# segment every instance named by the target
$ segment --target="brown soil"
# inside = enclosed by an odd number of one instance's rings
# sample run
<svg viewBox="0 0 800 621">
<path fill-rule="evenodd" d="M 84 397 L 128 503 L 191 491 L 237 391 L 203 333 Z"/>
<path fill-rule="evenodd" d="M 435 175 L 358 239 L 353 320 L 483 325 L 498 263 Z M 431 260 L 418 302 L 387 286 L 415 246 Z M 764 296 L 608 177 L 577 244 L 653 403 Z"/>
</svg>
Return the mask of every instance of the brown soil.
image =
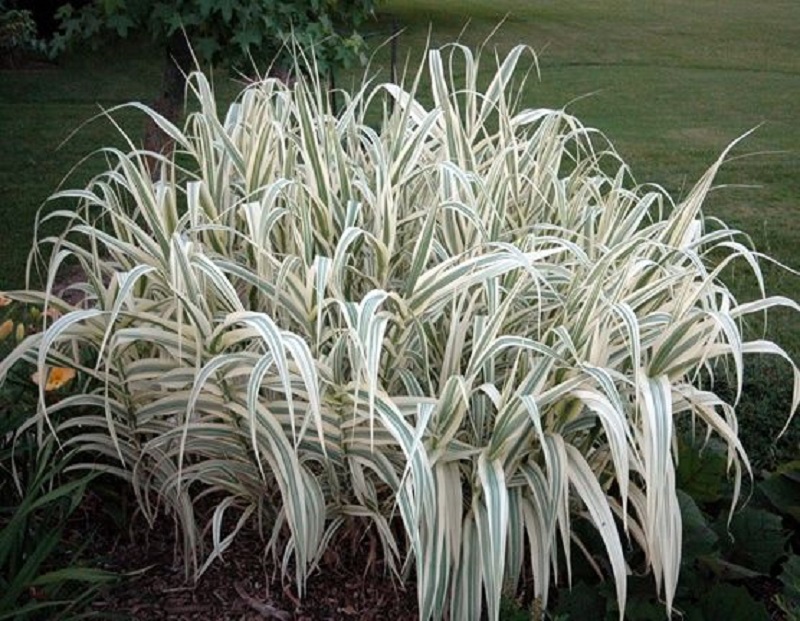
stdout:
<svg viewBox="0 0 800 621">
<path fill-rule="evenodd" d="M 360 549 L 351 550 L 344 546 L 341 554 L 330 554 L 308 580 L 302 599 L 298 598 L 296 587 L 291 581 L 281 579 L 279 566 L 263 555 L 264 543 L 256 532 L 241 532 L 221 560 L 214 562 L 197 583 L 186 580 L 182 562 L 176 552 L 176 538 L 171 520 L 165 518 L 150 529 L 143 519 L 135 519 L 131 527 L 132 535 L 122 535 L 103 513 L 99 500 L 90 498 L 72 535 L 76 539 L 90 542 L 89 556 L 102 561 L 103 568 L 133 575 L 108 591 L 92 605 L 101 618 L 109 617 L 142 620 L 199 621 L 251 621 L 268 619 L 277 621 L 374 620 L 411 621 L 417 619 L 416 591 L 413 584 L 405 588 L 386 574 L 379 561 L 365 574 L 370 545 L 366 541 Z"/>
</svg>

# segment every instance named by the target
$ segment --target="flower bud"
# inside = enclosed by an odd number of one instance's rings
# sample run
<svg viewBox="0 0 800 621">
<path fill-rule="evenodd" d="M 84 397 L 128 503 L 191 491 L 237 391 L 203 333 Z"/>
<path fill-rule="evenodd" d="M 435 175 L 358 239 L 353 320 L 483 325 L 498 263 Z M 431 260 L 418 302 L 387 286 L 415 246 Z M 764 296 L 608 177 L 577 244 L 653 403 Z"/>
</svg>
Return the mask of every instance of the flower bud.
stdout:
<svg viewBox="0 0 800 621">
<path fill-rule="evenodd" d="M 6 319 L 0 326 L 0 341 L 3 341 L 12 332 L 14 325 L 13 321 L 10 319 Z"/>
</svg>

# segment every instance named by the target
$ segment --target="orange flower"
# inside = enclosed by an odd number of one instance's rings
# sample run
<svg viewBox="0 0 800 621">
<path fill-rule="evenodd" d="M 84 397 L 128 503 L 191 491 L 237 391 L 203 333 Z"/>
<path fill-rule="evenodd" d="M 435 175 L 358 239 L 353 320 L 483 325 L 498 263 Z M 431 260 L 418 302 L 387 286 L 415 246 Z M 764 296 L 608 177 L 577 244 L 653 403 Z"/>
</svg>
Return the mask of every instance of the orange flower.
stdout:
<svg viewBox="0 0 800 621">
<path fill-rule="evenodd" d="M 14 325 L 13 321 L 10 319 L 6 319 L 0 326 L 0 341 L 4 340 L 13 331 Z"/>
<path fill-rule="evenodd" d="M 6 296 L 4 294 L 0 293 L 0 307 L 4 307 L 7 306 L 12 303 L 12 300 Z"/>
<path fill-rule="evenodd" d="M 47 378 L 44 389 L 47 392 L 59 389 L 68 383 L 74 378 L 76 373 L 74 369 L 62 367 L 56 367 L 49 370 L 47 374 Z M 31 376 L 31 380 L 36 384 L 41 385 L 41 377 L 38 371 Z"/>
</svg>

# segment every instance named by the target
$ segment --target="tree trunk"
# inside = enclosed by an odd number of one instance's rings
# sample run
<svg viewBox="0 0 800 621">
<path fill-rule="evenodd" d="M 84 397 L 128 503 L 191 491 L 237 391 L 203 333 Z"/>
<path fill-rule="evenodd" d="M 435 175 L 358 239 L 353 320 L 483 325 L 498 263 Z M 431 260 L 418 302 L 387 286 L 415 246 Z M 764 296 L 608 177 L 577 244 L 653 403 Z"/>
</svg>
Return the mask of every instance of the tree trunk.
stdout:
<svg viewBox="0 0 800 621">
<path fill-rule="evenodd" d="M 166 55 L 160 95 L 152 105 L 153 109 L 171 122 L 176 123 L 180 120 L 184 101 L 186 82 L 186 77 L 193 67 L 193 58 L 186 35 L 183 31 L 177 31 L 168 38 L 166 45 Z M 144 146 L 145 150 L 170 157 L 174 149 L 173 141 L 164 133 L 152 119 L 148 116 L 145 127 Z M 158 169 L 157 158 L 150 157 L 147 162 L 152 175 L 156 176 Z"/>
</svg>

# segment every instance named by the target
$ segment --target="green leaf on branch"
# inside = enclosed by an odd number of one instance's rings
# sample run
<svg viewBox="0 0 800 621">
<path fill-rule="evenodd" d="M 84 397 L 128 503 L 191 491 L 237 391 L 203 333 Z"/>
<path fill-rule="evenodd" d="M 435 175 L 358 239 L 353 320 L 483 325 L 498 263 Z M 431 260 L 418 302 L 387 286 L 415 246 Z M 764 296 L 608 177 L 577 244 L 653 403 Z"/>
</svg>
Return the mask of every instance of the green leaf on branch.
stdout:
<svg viewBox="0 0 800 621">
<path fill-rule="evenodd" d="M 722 515 L 718 521 L 718 533 L 722 529 L 721 538 L 726 551 L 734 562 L 764 573 L 768 573 L 776 561 L 785 555 L 788 536 L 783 529 L 782 521 L 780 517 L 765 510 L 748 506 L 733 516 L 728 534 L 724 532 L 728 515 Z"/>
<path fill-rule="evenodd" d="M 796 461 L 792 464 L 788 464 L 781 470 L 768 476 L 759 486 L 760 490 L 777 510 L 787 515 L 800 522 L 800 470 Z"/>
<path fill-rule="evenodd" d="M 770 617 L 765 607 L 762 603 L 755 601 L 745 588 L 723 583 L 714 586 L 708 594 L 702 601 L 701 607 L 704 619 L 711 621 L 723 620 L 728 621 L 769 621 Z"/>
<path fill-rule="evenodd" d="M 134 28 L 135 24 L 131 18 L 124 14 L 113 14 L 108 17 L 107 26 L 121 37 L 126 38 L 130 30 Z"/>
<path fill-rule="evenodd" d="M 677 487 L 687 493 L 696 501 L 702 503 L 708 503 L 717 501 L 721 499 L 725 483 L 726 459 L 722 450 L 715 443 L 709 443 L 704 446 L 700 442 L 688 440 L 679 443 L 679 459 L 676 470 L 677 482 Z"/>
<path fill-rule="evenodd" d="M 787 561 L 783 564 L 782 572 L 779 577 L 784 586 L 784 594 L 800 606 L 800 556 L 796 555 L 791 555 Z"/>
<path fill-rule="evenodd" d="M 605 617 L 606 602 L 603 596 L 596 587 L 592 587 L 581 582 L 568 589 L 559 590 L 559 601 L 553 613 L 564 615 L 569 619 L 601 619 Z"/>
<path fill-rule="evenodd" d="M 136 32 L 145 32 L 164 42 L 177 31 L 185 31 L 192 45 L 206 61 L 226 63 L 233 66 L 250 63 L 254 57 L 269 63 L 278 55 L 287 55 L 291 46 L 284 48 L 285 33 L 291 33 L 292 40 L 305 50 L 313 48 L 320 67 L 347 67 L 364 58 L 362 38 L 351 35 L 343 41 L 343 33 L 351 33 L 372 14 L 373 1 L 346 3 L 319 2 L 315 0 L 279 0 L 275 2 L 263 2 L 256 0 L 199 0 L 178 3 L 161 0 L 94 0 L 76 10 L 69 8 L 59 9 L 60 28 L 48 50 L 54 56 L 64 52 L 73 42 L 88 41 L 94 44 L 107 40 L 108 35 L 127 37 Z"/>
<path fill-rule="evenodd" d="M 682 517 L 683 539 L 683 564 L 690 563 L 699 556 L 709 554 L 715 547 L 719 537 L 708 524 L 707 518 L 700 510 L 692 497 L 682 490 L 678 490 L 678 499 Z"/>
</svg>

